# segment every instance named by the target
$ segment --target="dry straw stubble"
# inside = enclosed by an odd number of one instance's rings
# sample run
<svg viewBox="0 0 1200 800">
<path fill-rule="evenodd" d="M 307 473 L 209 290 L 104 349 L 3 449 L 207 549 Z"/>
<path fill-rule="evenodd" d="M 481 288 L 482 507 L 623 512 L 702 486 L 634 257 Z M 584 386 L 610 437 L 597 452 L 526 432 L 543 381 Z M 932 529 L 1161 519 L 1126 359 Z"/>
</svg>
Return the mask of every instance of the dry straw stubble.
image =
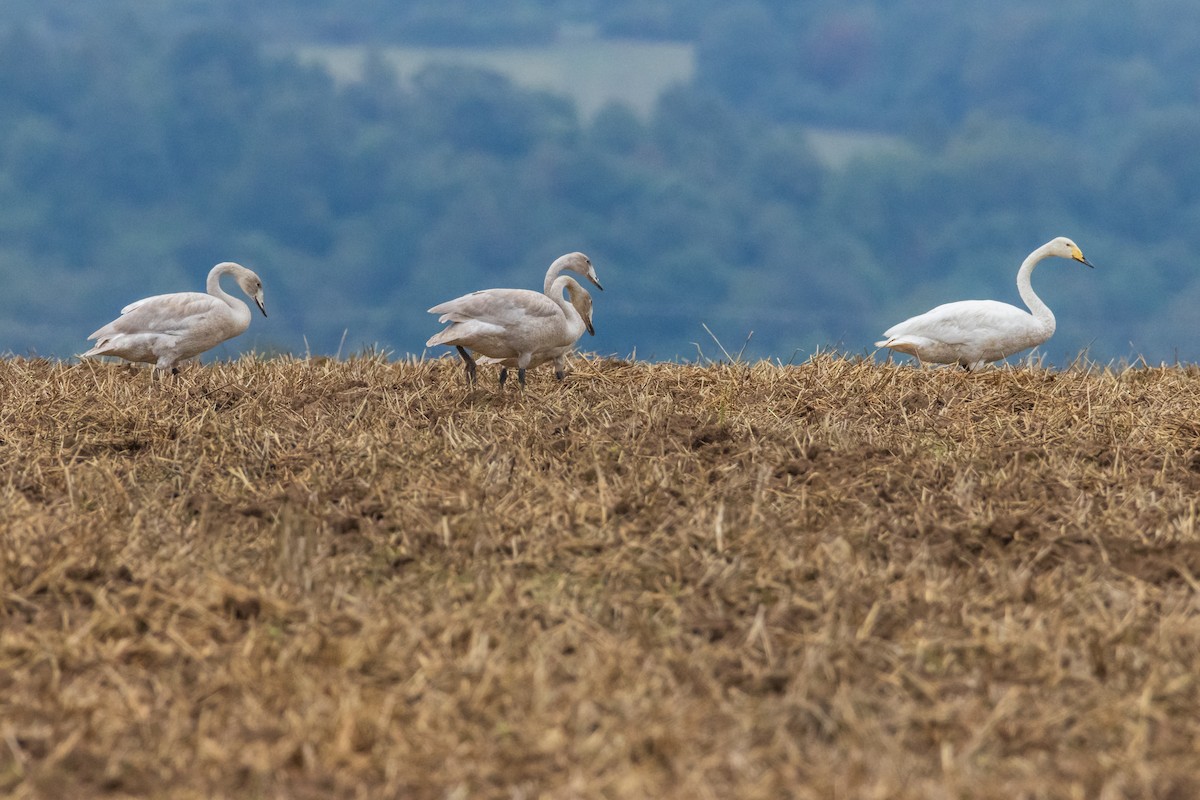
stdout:
<svg viewBox="0 0 1200 800">
<path fill-rule="evenodd" d="M 191 370 L 164 382 L 126 366 L 0 361 L 0 791 L 16 796 L 327 797 L 1188 797 L 1198 794 L 1200 610 L 1196 496 L 1200 483 L 1200 374 L 1195 369 L 927 371 L 821 355 L 800 366 L 698 366 L 581 359 L 564 385 L 532 375 L 529 392 L 465 389 L 454 361 L 248 359 Z"/>
</svg>

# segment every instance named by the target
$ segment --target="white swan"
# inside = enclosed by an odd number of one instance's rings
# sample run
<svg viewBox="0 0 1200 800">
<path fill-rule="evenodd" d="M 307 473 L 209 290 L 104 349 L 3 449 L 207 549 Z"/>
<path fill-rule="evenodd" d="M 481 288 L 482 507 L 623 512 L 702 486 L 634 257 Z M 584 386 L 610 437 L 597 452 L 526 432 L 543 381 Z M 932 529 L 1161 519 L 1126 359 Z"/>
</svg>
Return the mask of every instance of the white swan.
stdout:
<svg viewBox="0 0 1200 800">
<path fill-rule="evenodd" d="M 584 329 L 594 333 L 590 320 L 584 320 L 571 302 L 563 299 L 564 288 L 574 299 L 583 288 L 572 278 L 560 275 L 551 285 L 549 295 L 525 289 L 493 289 L 474 292 L 430 308 L 429 313 L 440 314 L 439 322 L 451 324 L 426 342 L 426 346 L 454 345 L 464 360 L 468 384 L 476 381 L 476 364 L 468 350 L 497 359 L 515 359 L 520 383 L 525 386 L 525 373 L 536 353 L 553 348 L 568 347 L 578 339 Z"/>
<path fill-rule="evenodd" d="M 262 282 L 254 272 L 236 263 L 225 262 L 215 265 L 207 277 L 206 293 L 187 292 L 158 295 L 138 300 L 122 309 L 121 316 L 91 334 L 88 339 L 97 343 L 80 357 L 113 356 L 136 362 L 154 363 L 157 369 L 177 371 L 178 364 L 246 331 L 251 319 L 251 312 L 244 302 L 227 294 L 220 286 L 220 278 L 226 274 L 233 275 L 241 289 L 252 298 L 265 316 Z"/>
<path fill-rule="evenodd" d="M 534 353 L 525 368 L 530 369 L 550 361 L 554 361 L 555 367 L 554 373 L 557 380 L 562 381 L 565 376 L 566 355 L 573 349 L 575 343 L 582 334 L 584 328 L 579 328 L 574 340 L 569 344 L 545 348 Z M 568 292 L 568 298 L 589 333 L 594 336 L 592 296 L 578 284 L 576 290 Z M 483 356 L 475 360 L 479 364 L 501 364 L 499 383 L 502 388 L 506 381 L 509 368 L 519 367 L 517 358 L 503 359 Z"/>
<path fill-rule="evenodd" d="M 572 252 L 559 257 L 551 264 L 544 278 L 543 292 L 550 297 L 552 284 L 563 271 L 572 271 L 586 278 L 603 292 L 603 287 L 598 280 L 592 263 L 586 255 L 580 252 Z M 534 354 L 527 368 L 532 368 L 552 360 L 555 364 L 555 377 L 561 381 L 565 375 L 566 354 L 573 348 L 573 345 L 551 348 Z M 583 319 L 592 322 L 592 299 L 589 293 L 580 287 L 579 292 L 569 298 Z M 475 360 L 480 364 L 501 364 L 499 382 L 502 387 L 506 381 L 509 368 L 517 366 L 517 358 L 498 359 L 485 356 Z"/>
<path fill-rule="evenodd" d="M 559 257 L 551 264 L 544 278 L 543 292 L 549 297 L 551 290 L 551 286 L 563 271 L 572 271 L 586 278 L 599 289 L 603 292 L 603 287 L 598 280 L 592 263 L 586 255 L 580 252 L 572 252 Z"/>
<path fill-rule="evenodd" d="M 1025 260 L 1017 273 L 1017 285 L 1020 296 L 1031 311 L 1027 312 L 1012 305 L 990 300 L 959 301 L 941 305 L 889 328 L 884 334 L 886 338 L 875 345 L 915 356 L 919 361 L 945 364 L 956 363 L 967 369 L 1003 359 L 1009 355 L 1042 343 L 1053 335 L 1056 325 L 1053 314 L 1034 292 L 1031 285 L 1031 272 L 1041 260 L 1050 256 L 1072 259 L 1092 267 L 1074 242 L 1064 237 L 1058 237 L 1036 249 Z"/>
</svg>

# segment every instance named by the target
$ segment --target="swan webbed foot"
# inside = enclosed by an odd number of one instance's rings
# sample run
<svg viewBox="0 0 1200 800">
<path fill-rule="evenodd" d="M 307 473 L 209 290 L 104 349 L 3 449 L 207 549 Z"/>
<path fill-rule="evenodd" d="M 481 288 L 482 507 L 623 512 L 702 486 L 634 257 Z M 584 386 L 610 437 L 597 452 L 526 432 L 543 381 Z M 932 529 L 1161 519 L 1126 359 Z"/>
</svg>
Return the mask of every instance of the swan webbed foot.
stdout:
<svg viewBox="0 0 1200 800">
<path fill-rule="evenodd" d="M 474 385 L 476 381 L 476 363 L 465 348 L 460 345 L 456 345 L 456 349 L 464 360 L 468 385 Z"/>
</svg>

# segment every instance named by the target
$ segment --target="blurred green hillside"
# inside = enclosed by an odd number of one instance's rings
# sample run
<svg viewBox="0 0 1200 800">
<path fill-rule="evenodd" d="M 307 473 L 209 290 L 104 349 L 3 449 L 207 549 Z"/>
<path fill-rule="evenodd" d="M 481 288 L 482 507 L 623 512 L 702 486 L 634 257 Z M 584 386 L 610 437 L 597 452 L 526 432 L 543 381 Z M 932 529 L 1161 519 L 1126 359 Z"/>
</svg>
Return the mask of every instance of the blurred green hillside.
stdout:
<svg viewBox="0 0 1200 800">
<path fill-rule="evenodd" d="M 330 353 L 372 345 L 417 354 L 437 321 L 423 309 L 467 290 L 498 285 L 536 287 L 553 257 L 576 248 L 591 255 L 607 291 L 597 298 L 595 350 L 651 358 L 716 355 L 704 322 L 733 350 L 753 331 L 747 355 L 800 359 L 819 346 L 862 352 L 890 324 L 945 300 L 991 297 L 1016 303 L 1015 270 L 1027 252 L 1057 234 L 1073 237 L 1098 269 L 1050 261 L 1034 276 L 1035 287 L 1058 315 L 1059 331 L 1042 352 L 1060 364 L 1086 349 L 1096 359 L 1198 360 L 1200 205 L 1200 6 L 1178 2 L 931 2 L 633 1 L 483 2 L 113 0 L 104 4 L 9 0 L 0 35 L 0 350 L 68 356 L 85 348 L 83 338 L 137 296 L 202 287 L 205 273 L 216 261 L 238 260 L 263 275 L 271 315 L 217 354 L 245 348 Z M 676 56 L 672 81 L 646 66 L 600 91 L 567 83 L 541 84 L 489 56 L 602 47 L 617 64 L 657 43 Z M 393 53 L 479 53 L 395 71 Z M 353 74 L 338 73 L 311 55 L 335 47 L 356 57 Z"/>
</svg>

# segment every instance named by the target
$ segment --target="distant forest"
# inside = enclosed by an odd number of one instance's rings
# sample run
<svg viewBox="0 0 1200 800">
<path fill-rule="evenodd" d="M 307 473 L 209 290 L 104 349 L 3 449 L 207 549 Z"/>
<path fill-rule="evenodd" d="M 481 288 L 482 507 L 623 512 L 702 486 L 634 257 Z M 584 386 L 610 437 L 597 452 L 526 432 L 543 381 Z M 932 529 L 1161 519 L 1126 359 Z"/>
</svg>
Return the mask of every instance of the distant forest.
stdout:
<svg viewBox="0 0 1200 800">
<path fill-rule="evenodd" d="M 1200 4 L 1175 0 L 1033 2 L 1029 0 L 808 0 L 413 1 L 223 0 L 7 0 L 0 37 L 0 351 L 67 357 L 85 349 L 83 338 L 135 297 L 199 288 L 213 263 L 236 259 L 263 275 L 270 316 L 226 349 L 328 353 L 378 346 L 396 354 L 417 353 L 437 322 L 424 309 L 464 291 L 491 286 L 536 287 L 553 257 L 576 248 L 590 254 L 607 291 L 596 298 L 597 337 L 582 344 L 599 352 L 662 359 L 720 355 L 702 323 L 735 351 L 753 330 L 747 356 L 802 360 L 819 347 L 864 353 L 883 328 L 942 301 L 987 297 L 1018 303 L 1014 275 L 1025 254 L 1057 234 L 1075 238 L 1097 269 L 1052 260 L 1040 267 L 1033 284 L 1058 316 L 1059 331 L 1041 352 L 1061 365 L 1085 351 L 1094 359 L 1200 360 L 1200 273 Z M 615 104 L 584 120 L 569 99 L 531 90 L 480 69 L 433 67 L 404 84 L 377 58 L 360 82 L 339 86 L 326 72 L 288 57 L 286 46 L 309 43 L 498 46 L 552 42 L 565 25 L 584 26 L 599 37 L 683 41 L 696 45 L 696 78 L 665 93 L 649 118 Z M 891 134 L 907 146 L 835 166 L 816 157 L 805 133 L 813 129 Z"/>
</svg>

